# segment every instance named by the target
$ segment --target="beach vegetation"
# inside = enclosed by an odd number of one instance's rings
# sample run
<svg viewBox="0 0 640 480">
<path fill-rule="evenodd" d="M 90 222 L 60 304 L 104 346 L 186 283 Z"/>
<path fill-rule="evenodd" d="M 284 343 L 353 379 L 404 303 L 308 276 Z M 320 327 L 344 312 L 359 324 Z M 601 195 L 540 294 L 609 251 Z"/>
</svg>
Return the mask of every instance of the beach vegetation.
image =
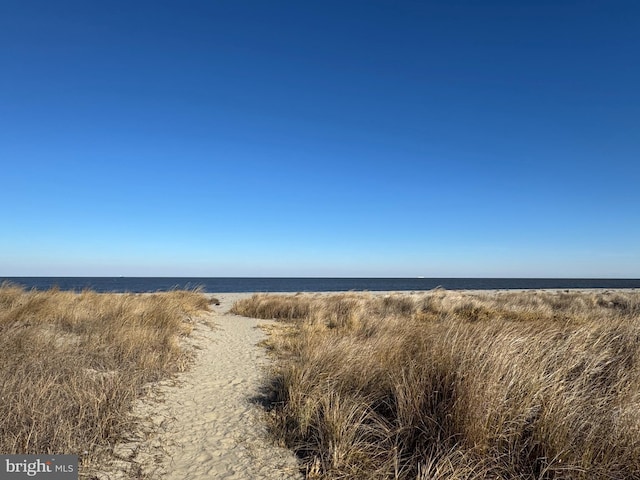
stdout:
<svg viewBox="0 0 640 480">
<path fill-rule="evenodd" d="M 45 291 L 27 290 L 15 285 L 5 283 L 0 286 L 0 452 L 7 454 L 79 454 L 81 478 L 89 478 L 87 473 L 106 457 L 115 444 L 132 429 L 129 413 L 136 399 L 140 397 L 151 382 L 161 380 L 187 368 L 193 356 L 180 340 L 191 333 L 196 316 L 209 309 L 209 300 L 198 291 L 175 291 L 153 294 L 102 294 L 91 291 L 71 292 L 54 289 Z"/>
<path fill-rule="evenodd" d="M 278 320 L 267 341 L 276 363 L 263 388 L 270 432 L 278 442 L 295 450 L 302 460 L 307 478 L 316 479 L 551 479 L 640 479 L 640 291 L 574 292 L 570 291 L 462 292 L 439 290 L 414 294 L 354 293 L 280 295 L 258 294 L 235 303 L 234 313 Z"/>
</svg>

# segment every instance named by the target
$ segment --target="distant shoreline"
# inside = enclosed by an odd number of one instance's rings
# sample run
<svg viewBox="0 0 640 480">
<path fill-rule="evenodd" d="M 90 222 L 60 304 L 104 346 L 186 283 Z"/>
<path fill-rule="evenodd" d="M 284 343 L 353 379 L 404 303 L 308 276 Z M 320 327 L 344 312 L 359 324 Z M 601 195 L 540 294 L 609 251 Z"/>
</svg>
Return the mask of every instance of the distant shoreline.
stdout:
<svg viewBox="0 0 640 480">
<path fill-rule="evenodd" d="M 61 290 L 78 290 L 89 289 L 101 292 L 117 293 L 121 292 L 142 293 L 186 289 L 190 290 L 199 289 L 205 293 L 250 293 L 254 292 L 273 293 L 371 291 L 393 291 L 404 292 L 432 290 L 439 287 L 449 290 L 556 290 L 613 289 L 640 289 L 640 279 L 548 278 L 386 278 L 270 277 L 0 277 L 0 283 L 6 281 L 31 289 L 45 290 L 55 287 Z"/>
</svg>

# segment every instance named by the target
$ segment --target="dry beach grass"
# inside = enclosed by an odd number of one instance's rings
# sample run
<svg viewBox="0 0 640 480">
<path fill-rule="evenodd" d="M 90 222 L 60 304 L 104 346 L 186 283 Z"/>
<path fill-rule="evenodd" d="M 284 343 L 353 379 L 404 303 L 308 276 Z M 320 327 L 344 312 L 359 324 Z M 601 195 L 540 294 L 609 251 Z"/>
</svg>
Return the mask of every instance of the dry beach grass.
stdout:
<svg viewBox="0 0 640 480">
<path fill-rule="evenodd" d="M 49 453 L 79 454 L 81 458 L 81 474 L 85 473 L 129 429 L 128 414 L 134 401 L 141 393 L 144 385 L 185 369 L 192 356 L 180 346 L 179 338 L 191 333 L 192 317 L 209 308 L 209 300 L 196 291 L 175 291 L 158 294 L 99 294 L 94 292 L 28 291 L 10 284 L 3 284 L 0 289 L 0 452 L 5 453 L 40 454 Z"/>
<path fill-rule="evenodd" d="M 261 377 L 253 321 L 224 313 L 234 301 L 233 314 L 281 321 L 266 323 L 271 333 L 265 344 L 276 360 L 264 384 L 264 401 L 268 404 L 271 435 L 301 455 L 308 478 L 490 479 L 640 479 L 640 292 L 458 292 L 439 290 L 413 294 L 364 293 L 230 296 L 206 318 L 220 324 L 214 331 L 195 320 L 215 301 L 196 292 L 179 291 L 146 295 L 27 291 L 5 283 L 0 289 L 0 448 L 3 453 L 78 453 L 82 459 L 81 479 L 100 468 L 102 457 L 129 432 L 131 406 L 149 384 L 192 366 L 193 354 L 179 340 L 193 330 L 201 345 L 195 365 L 179 388 L 168 387 L 164 407 L 178 420 L 164 430 L 185 446 L 173 453 L 175 467 L 193 455 L 195 470 L 231 474 L 215 455 L 238 434 L 260 444 L 259 435 L 247 426 L 252 413 L 248 400 Z M 248 478 L 241 472 L 270 471 L 272 478 L 282 478 L 277 465 L 292 464 L 284 457 L 271 466 L 265 460 L 273 454 L 266 444 L 257 461 L 236 448 L 223 454 L 245 463 L 229 478 Z M 199 461 L 205 453 L 215 458 Z M 177 471 L 166 478 L 179 478 Z"/>
<path fill-rule="evenodd" d="M 590 292 L 457 292 L 437 290 L 420 294 L 314 294 L 280 295 L 258 294 L 234 304 L 235 314 L 283 320 L 273 330 L 267 345 L 279 361 L 264 391 L 270 407 L 271 432 L 281 443 L 295 449 L 305 462 L 307 478 L 490 479 L 640 479 L 640 293 L 636 291 Z"/>
</svg>

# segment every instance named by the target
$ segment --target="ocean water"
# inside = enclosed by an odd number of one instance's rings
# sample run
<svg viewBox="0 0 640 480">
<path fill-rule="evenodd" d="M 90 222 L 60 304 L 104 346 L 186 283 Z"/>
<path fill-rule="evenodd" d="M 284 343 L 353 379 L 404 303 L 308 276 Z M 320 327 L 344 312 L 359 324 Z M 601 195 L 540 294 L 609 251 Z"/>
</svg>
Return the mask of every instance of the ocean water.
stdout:
<svg viewBox="0 0 640 480">
<path fill-rule="evenodd" d="M 47 289 L 55 286 L 63 290 L 77 290 L 90 289 L 100 292 L 132 292 L 136 293 L 200 288 L 209 293 L 250 292 L 315 292 L 338 291 L 422 291 L 440 287 L 451 290 L 471 289 L 475 290 L 496 289 L 567 289 L 600 288 L 607 289 L 640 288 L 640 279 L 554 279 L 532 278 L 321 278 L 260 278 L 221 277 L 205 278 L 135 277 L 0 277 L 0 283 L 6 281 L 23 286 L 29 289 Z"/>
</svg>

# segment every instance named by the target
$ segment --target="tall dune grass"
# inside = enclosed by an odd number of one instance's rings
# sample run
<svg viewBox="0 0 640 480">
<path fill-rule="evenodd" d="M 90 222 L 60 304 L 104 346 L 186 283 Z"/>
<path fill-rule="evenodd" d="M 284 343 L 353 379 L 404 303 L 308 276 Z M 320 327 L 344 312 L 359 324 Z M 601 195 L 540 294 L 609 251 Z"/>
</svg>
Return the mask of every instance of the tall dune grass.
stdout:
<svg viewBox="0 0 640 480">
<path fill-rule="evenodd" d="M 140 395 L 143 385 L 184 369 L 191 356 L 180 345 L 179 338 L 189 334 L 193 325 L 191 317 L 208 309 L 208 300 L 197 292 L 178 291 L 146 295 L 122 294 L 100 294 L 90 291 L 79 293 L 59 291 L 28 291 L 7 283 L 0 285 L 0 452 L 7 454 L 79 454 L 82 458 L 81 473 L 97 461 L 100 452 L 107 451 L 130 426 L 128 416 L 133 400 Z"/>
<path fill-rule="evenodd" d="M 431 479 L 640 479 L 640 292 L 567 293 L 563 292 L 466 293 L 437 290 L 423 294 L 403 295 L 344 294 L 283 296 L 259 294 L 237 303 L 232 310 L 239 314 L 284 320 L 268 341 L 279 360 L 266 388 L 271 404 L 271 431 L 281 443 L 295 449 L 304 460 L 308 478 Z"/>
</svg>

